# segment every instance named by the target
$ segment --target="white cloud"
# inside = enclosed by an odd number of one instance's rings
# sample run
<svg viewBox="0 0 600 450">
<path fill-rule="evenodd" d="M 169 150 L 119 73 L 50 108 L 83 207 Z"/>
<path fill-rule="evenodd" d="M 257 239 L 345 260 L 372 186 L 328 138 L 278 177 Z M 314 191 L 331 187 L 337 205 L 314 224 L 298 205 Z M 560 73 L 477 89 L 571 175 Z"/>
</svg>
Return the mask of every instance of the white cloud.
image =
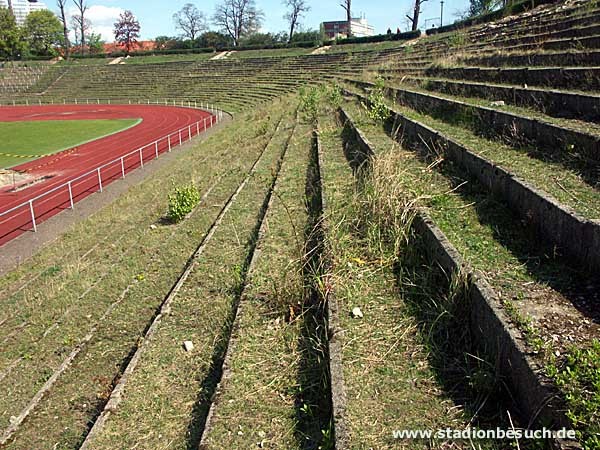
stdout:
<svg viewBox="0 0 600 450">
<path fill-rule="evenodd" d="M 112 7 L 101 5 L 91 5 L 86 12 L 85 17 L 92 22 L 92 30 L 93 32 L 101 35 L 102 39 L 108 42 L 114 42 L 114 24 L 125 10 L 119 7 Z M 78 14 L 77 9 L 72 8 L 67 12 L 70 17 Z"/>
</svg>

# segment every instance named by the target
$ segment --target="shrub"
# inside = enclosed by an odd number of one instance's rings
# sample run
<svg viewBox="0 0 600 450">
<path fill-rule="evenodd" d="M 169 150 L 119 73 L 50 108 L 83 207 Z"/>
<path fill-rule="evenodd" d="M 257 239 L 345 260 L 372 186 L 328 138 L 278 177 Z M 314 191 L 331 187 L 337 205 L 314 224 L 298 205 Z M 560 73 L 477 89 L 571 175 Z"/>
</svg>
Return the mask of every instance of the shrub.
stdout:
<svg viewBox="0 0 600 450">
<path fill-rule="evenodd" d="M 308 88 L 302 87 L 299 92 L 300 98 L 300 103 L 299 107 L 300 111 L 304 114 L 306 118 L 312 122 L 316 121 L 316 119 L 319 113 L 319 106 L 321 99 L 321 89 L 318 87 L 312 87 Z"/>
<path fill-rule="evenodd" d="M 379 77 L 376 81 L 375 86 L 368 97 L 368 115 L 370 119 L 377 123 L 383 123 L 389 118 L 390 112 L 385 101 L 385 87 L 383 78 Z"/>
<path fill-rule="evenodd" d="M 173 223 L 179 222 L 197 206 L 201 198 L 198 188 L 191 183 L 189 185 L 176 188 L 173 194 L 168 195 L 168 209 L 167 218 Z"/>
</svg>

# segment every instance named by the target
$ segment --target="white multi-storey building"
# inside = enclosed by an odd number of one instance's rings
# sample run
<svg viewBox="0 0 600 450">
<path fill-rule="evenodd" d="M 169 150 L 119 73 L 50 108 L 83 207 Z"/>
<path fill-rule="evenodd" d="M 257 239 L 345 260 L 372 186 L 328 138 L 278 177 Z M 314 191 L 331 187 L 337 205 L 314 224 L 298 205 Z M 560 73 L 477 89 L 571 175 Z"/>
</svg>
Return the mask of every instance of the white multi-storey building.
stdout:
<svg viewBox="0 0 600 450">
<path fill-rule="evenodd" d="M 47 9 L 46 4 L 37 0 L 12 0 L 12 5 L 13 11 L 16 21 L 18 25 L 22 25 L 24 23 L 25 19 L 29 13 L 35 11 L 40 10 Z M 0 0 L 0 7 L 8 8 L 9 6 L 8 0 Z"/>
</svg>

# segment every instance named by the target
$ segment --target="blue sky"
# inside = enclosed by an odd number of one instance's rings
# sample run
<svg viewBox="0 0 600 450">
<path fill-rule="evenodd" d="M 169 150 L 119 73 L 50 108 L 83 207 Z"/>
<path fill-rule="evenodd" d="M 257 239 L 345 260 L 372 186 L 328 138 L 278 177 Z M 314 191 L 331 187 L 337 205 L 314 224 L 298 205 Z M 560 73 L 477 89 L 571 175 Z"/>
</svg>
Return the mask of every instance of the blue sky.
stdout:
<svg viewBox="0 0 600 450">
<path fill-rule="evenodd" d="M 173 24 L 172 15 L 190 0 L 161 1 L 157 0 L 88 0 L 90 7 L 88 16 L 92 21 L 95 32 L 100 33 L 106 41 L 112 41 L 112 25 L 120 12 L 126 9 L 131 10 L 141 23 L 142 39 L 150 39 L 160 35 L 174 36 L 178 34 Z M 413 0 L 353 0 L 352 10 L 354 16 L 365 15 L 370 24 L 374 25 L 376 33 L 385 33 L 388 27 L 395 31 L 398 25 L 404 32 L 408 26 L 405 16 L 412 8 Z M 340 0 L 307 0 L 311 9 L 301 21 L 304 29 L 318 29 L 320 23 L 329 20 L 344 20 L 344 10 L 339 6 Z M 263 31 L 278 32 L 289 28 L 283 17 L 286 10 L 281 0 L 255 0 L 258 8 L 262 9 L 265 15 Z M 469 0 L 444 0 L 444 23 L 450 23 L 455 20 L 457 11 L 464 11 L 468 6 Z M 427 0 L 423 5 L 421 29 L 426 19 L 438 18 L 435 22 L 439 22 L 440 10 L 440 0 Z M 219 0 L 205 0 L 201 2 L 192 2 L 210 18 Z M 46 0 L 48 6 L 52 8 L 55 0 Z M 428 21 L 429 28 L 433 21 Z"/>
</svg>

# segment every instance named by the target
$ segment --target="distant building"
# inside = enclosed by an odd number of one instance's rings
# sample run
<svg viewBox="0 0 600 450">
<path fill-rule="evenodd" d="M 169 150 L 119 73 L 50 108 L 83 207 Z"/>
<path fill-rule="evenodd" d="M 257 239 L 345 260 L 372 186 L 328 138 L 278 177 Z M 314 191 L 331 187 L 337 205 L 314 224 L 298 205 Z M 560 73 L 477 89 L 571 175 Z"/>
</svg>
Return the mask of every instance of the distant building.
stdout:
<svg viewBox="0 0 600 450">
<path fill-rule="evenodd" d="M 18 25 L 23 25 L 27 16 L 30 12 L 41 10 L 48 9 L 44 3 L 37 0 L 12 0 L 13 11 L 16 21 Z M 0 0 L 0 7 L 9 8 L 8 0 Z"/>
<path fill-rule="evenodd" d="M 323 22 L 321 26 L 324 36 L 330 39 L 343 38 L 348 37 L 348 21 L 331 21 L 329 22 Z M 362 17 L 363 18 L 352 18 L 351 23 L 351 35 L 354 37 L 359 37 L 374 36 L 374 27 L 369 25 L 366 18 Z"/>
</svg>

